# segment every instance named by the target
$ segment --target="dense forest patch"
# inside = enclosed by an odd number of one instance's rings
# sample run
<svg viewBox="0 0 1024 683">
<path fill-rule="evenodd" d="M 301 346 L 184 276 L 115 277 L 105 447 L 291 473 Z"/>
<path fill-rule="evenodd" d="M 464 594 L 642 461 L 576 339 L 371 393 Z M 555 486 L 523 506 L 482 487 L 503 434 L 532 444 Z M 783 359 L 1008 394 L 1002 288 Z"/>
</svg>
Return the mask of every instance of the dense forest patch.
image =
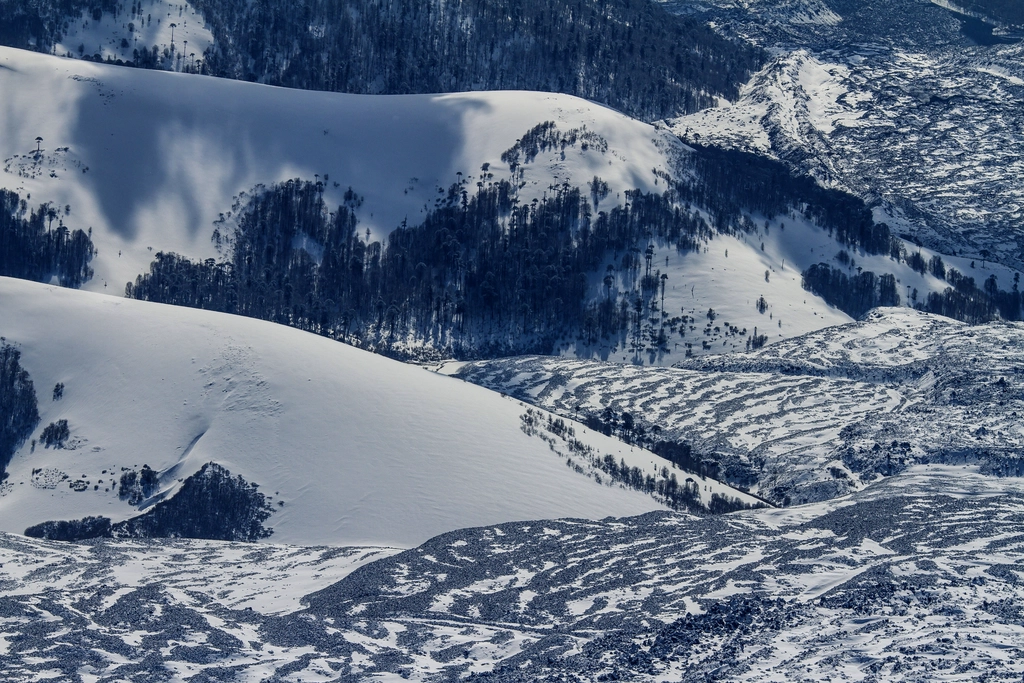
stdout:
<svg viewBox="0 0 1024 683">
<path fill-rule="evenodd" d="M 33 383 L 28 372 L 20 366 L 20 351 L 0 336 L 0 482 L 7 477 L 6 468 L 16 451 L 32 433 L 40 418 Z"/>
<path fill-rule="evenodd" d="M 736 99 L 739 88 L 766 58 L 760 49 L 725 39 L 697 20 L 674 15 L 652 0 L 469 0 L 457 2 L 406 0 L 269 0 L 242 4 L 231 0 L 194 0 L 216 42 L 189 67 L 212 75 L 296 88 L 367 94 L 396 94 L 501 90 L 534 90 L 567 93 L 604 103 L 643 120 L 661 119 L 715 106 L 717 96 Z M 65 0 L 23 0 L 0 3 L 0 43 L 48 52 L 87 9 L 95 18 L 109 13 L 127 23 L 153 21 L 135 4 Z M 176 62 L 170 52 L 164 55 L 160 46 L 138 46 L 128 64 L 159 69 Z"/>
<path fill-rule="evenodd" d="M 80 230 L 70 230 L 62 220 L 70 211 L 70 206 L 61 208 L 46 203 L 31 211 L 26 202 L 16 193 L 0 188 L 0 275 L 48 283 L 54 277 L 61 286 L 78 287 L 91 278 L 93 271 L 88 265 L 94 254 L 94 248 L 89 235 Z"/>
<path fill-rule="evenodd" d="M 158 503 L 141 515 L 116 523 L 105 517 L 88 517 L 80 520 L 47 522 L 31 527 L 24 532 L 27 536 L 52 540 L 74 541 L 92 538 L 193 538 L 230 541 L 254 541 L 269 537 L 273 531 L 262 525 L 273 513 L 271 505 L 255 484 L 247 482 L 240 476 L 233 477 L 229 471 L 216 463 L 207 463 L 197 473 L 186 479 L 175 495 Z"/>
</svg>

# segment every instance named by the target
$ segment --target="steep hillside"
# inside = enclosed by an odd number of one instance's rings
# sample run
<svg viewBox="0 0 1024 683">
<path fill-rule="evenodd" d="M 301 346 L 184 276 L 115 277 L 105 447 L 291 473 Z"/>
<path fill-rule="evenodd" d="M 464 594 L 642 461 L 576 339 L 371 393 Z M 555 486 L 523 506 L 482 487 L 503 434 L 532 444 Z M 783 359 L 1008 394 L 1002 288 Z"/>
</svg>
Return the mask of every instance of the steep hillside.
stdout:
<svg viewBox="0 0 1024 683">
<path fill-rule="evenodd" d="M 679 3 L 672 5 L 677 11 L 692 12 L 729 34 L 741 36 L 774 51 L 774 58 L 743 87 L 739 101 L 676 120 L 671 126 L 683 139 L 769 154 L 829 186 L 845 189 L 864 198 L 895 231 L 941 252 L 998 261 L 1010 267 L 1021 268 L 1024 239 L 1020 229 L 1024 206 L 1020 154 L 1024 86 L 1020 29 L 990 24 L 961 12 L 1002 3 L 892 1 L 880 12 L 876 3 L 853 0 L 804 1 L 788 3 L 715 1 L 706 3 Z"/>
<path fill-rule="evenodd" d="M 7 45 L 93 60 L 227 77 L 297 88 L 353 93 L 396 94 L 525 89 L 567 93 L 595 100 L 649 121 L 714 105 L 717 97 L 735 98 L 737 88 L 764 60 L 761 51 L 739 41 L 726 40 L 699 21 L 671 14 L 650 0 L 582 0 L 427 2 L 404 0 L 305 0 L 301 3 L 277 1 L 248 4 L 203 0 L 180 4 L 161 0 L 142 0 L 126 5 L 112 2 L 84 3 L 77 0 L 13 0 L 0 7 L 0 40 Z"/>
<path fill-rule="evenodd" d="M 382 97 L 306 92 L 210 78 L 112 67 L 0 48 L 0 87 L 6 95 L 0 118 L 5 134 L 0 142 L 0 184 L 32 203 L 51 202 L 68 225 L 93 230 L 95 276 L 85 287 L 117 294 L 147 268 L 157 252 L 174 252 L 198 259 L 219 256 L 211 239 L 215 221 L 231 212 L 237 195 L 297 177 L 324 183 L 323 196 L 332 209 L 341 204 L 349 187 L 360 196 L 359 229 L 379 241 L 404 221 L 416 225 L 455 182 L 466 181 L 472 190 L 487 177 L 482 165 L 508 169 L 500 157 L 532 128 L 550 120 L 564 132 L 585 127 L 605 140 L 606 151 L 572 149 L 547 156 L 522 178 L 521 198 L 525 204 L 566 180 L 580 187 L 597 175 L 610 186 L 606 207 L 616 204 L 626 190 L 658 191 L 653 171 L 670 172 L 664 148 L 678 147 L 672 136 L 598 105 L 565 95 L 513 92 Z M 38 154 L 35 137 L 43 137 Z"/>
<path fill-rule="evenodd" d="M 643 512 L 664 507 L 642 490 L 630 490 L 588 464 L 586 452 L 625 461 L 656 482 L 669 462 L 587 430 L 560 422 L 562 437 L 523 422 L 527 407 L 498 394 L 289 328 L 239 317 L 149 304 L 3 278 L 0 334 L 20 349 L 21 363 L 36 388 L 40 420 L 32 438 L 16 451 L 0 489 L 0 526 L 16 534 L 48 521 L 106 518 L 79 525 L 40 527 L 34 533 L 60 538 L 90 535 L 150 536 L 171 535 L 257 539 L 271 532 L 276 542 L 410 546 L 450 528 L 508 520 L 565 516 L 598 518 Z M 693 492 L 710 500 L 712 491 Z"/>
<path fill-rule="evenodd" d="M 1021 316 L 1013 273 L 1006 268 L 969 270 L 970 259 L 957 260 L 905 243 L 853 196 L 827 189 L 765 157 L 683 144 L 663 126 L 651 126 L 572 96 L 502 92 L 433 96 L 361 96 L 297 91 L 196 76 L 120 68 L 3 49 L 0 81 L 14 96 L 0 114 L 9 134 L 0 144 L 10 215 L 0 222 L 31 238 L 15 261 L 39 260 L 34 278 L 75 284 L 93 272 L 85 288 L 135 297 L 273 320 L 400 357 L 474 357 L 551 352 L 660 364 L 715 351 L 752 348 L 858 317 L 874 306 L 910 302 L 973 322 Z"/>
</svg>

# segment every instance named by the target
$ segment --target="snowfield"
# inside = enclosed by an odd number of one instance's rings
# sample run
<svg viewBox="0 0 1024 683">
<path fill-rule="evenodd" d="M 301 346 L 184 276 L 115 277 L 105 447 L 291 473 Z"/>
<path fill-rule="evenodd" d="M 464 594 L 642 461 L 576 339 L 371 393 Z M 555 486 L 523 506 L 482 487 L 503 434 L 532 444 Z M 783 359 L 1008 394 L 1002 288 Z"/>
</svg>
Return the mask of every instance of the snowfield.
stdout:
<svg viewBox="0 0 1024 683">
<path fill-rule="evenodd" d="M 279 325 L 244 318 L 68 290 L 11 279 L 0 279 L 0 335 L 18 346 L 39 398 L 41 420 L 33 441 L 47 424 L 67 419 L 71 437 L 62 449 L 27 443 L 16 453 L 0 492 L 0 530 L 18 533 L 40 522 L 102 515 L 116 522 L 140 513 L 115 490 L 125 468 L 136 471 L 145 465 L 160 473 L 159 490 L 138 505 L 141 510 L 174 491 L 205 464 L 213 461 L 261 488 L 275 511 L 265 525 L 273 529 L 273 542 L 310 544 L 410 546 L 450 529 L 517 519 L 622 516 L 663 508 L 648 496 L 574 472 L 547 442 L 520 429 L 524 405 L 481 388 Z M 581 430 L 578 438 L 602 453 L 631 458 L 629 445 Z M 51 390 L 60 381 L 65 387 L 62 400 L 51 401 Z M 659 468 L 650 454 L 648 469 Z"/>
</svg>

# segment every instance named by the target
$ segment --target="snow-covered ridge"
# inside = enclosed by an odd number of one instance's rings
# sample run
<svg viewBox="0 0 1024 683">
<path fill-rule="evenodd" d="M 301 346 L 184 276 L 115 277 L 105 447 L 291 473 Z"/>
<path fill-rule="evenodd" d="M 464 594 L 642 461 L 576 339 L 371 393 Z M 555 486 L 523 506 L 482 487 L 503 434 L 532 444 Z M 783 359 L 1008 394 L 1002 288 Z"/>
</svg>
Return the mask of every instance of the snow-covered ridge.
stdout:
<svg viewBox="0 0 1024 683">
<path fill-rule="evenodd" d="M 48 200 L 71 211 L 63 219 L 71 228 L 90 228 L 99 253 L 91 264 L 96 274 L 85 288 L 116 294 L 147 269 L 158 251 L 173 251 L 194 259 L 219 257 L 211 238 L 215 222 L 230 211 L 236 197 L 258 185 L 295 178 L 326 179 L 325 200 L 337 207 L 349 186 L 365 199 L 358 211 L 360 233 L 376 241 L 405 220 L 415 226 L 434 206 L 440 190 L 461 179 L 468 189 L 511 175 L 501 155 L 539 123 L 552 120 L 562 133 L 585 128 L 603 144 L 548 150 L 516 170 L 522 205 L 564 184 L 584 188 L 596 175 L 608 183 L 608 193 L 595 208 L 606 211 L 625 202 L 625 191 L 664 192 L 667 178 L 686 179 L 687 148 L 663 126 L 649 126 L 578 98 L 542 93 L 506 92 L 427 96 L 366 96 L 297 91 L 191 75 L 121 68 L 0 48 L 0 86 L 15 95 L 0 110 L 0 124 L 11 133 L 0 140 L 0 185 L 15 190 L 34 205 Z M 849 320 L 801 288 L 799 271 L 840 251 L 833 239 L 799 217 L 771 221 L 771 233 L 725 238 L 707 250 L 683 255 L 668 247 L 658 248 L 655 265 L 668 277 L 665 306 L 671 316 L 701 317 L 711 307 L 752 335 L 756 326 L 773 341 Z M 648 362 L 665 364 L 724 343 L 719 335 L 709 339 L 671 338 L 667 355 L 656 353 Z M 576 353 L 616 359 L 629 354 L 624 340 L 613 340 Z M 606 296 L 601 270 L 593 279 L 590 296 L 597 300 Z M 772 309 L 762 317 L 752 303 L 764 295 Z M 34 151 L 36 136 L 43 137 L 39 154 Z"/>
<path fill-rule="evenodd" d="M 117 522 L 137 515 L 162 495 L 170 495 L 205 464 L 213 461 L 261 488 L 275 511 L 265 524 L 273 530 L 272 542 L 409 546 L 452 528 L 511 520 L 565 516 L 594 518 L 633 514 L 664 507 L 646 495 L 575 472 L 546 442 L 521 430 L 522 404 L 486 390 L 290 328 L 245 318 L 129 300 L 0 278 L 0 334 L 22 351 L 21 362 L 35 384 L 41 420 L 32 438 L 14 456 L 0 490 L 0 529 L 18 533 L 40 522 L 102 516 Z M 158 489 L 136 505 L 119 497 L 120 478 L 128 471 L 139 471 L 145 464 L 160 474 Z M 629 460 L 640 456 L 648 469 L 659 470 L 656 456 L 631 452 L 629 446 L 578 427 L 578 438 L 599 453 Z M 63 448 L 47 448 L 37 438 L 46 425 L 67 419 L 70 434 Z M 65 385 L 60 399 L 51 401 L 51 389 L 59 382 Z"/>
<path fill-rule="evenodd" d="M 5 134 L 0 142 L 0 186 L 31 196 L 31 202 L 70 206 L 69 227 L 91 229 L 99 254 L 92 265 L 97 273 L 87 288 L 117 293 L 147 269 L 156 251 L 172 251 L 197 259 L 217 256 L 211 238 L 214 221 L 231 209 L 235 196 L 256 186 L 294 178 L 326 180 L 325 200 L 336 207 L 349 186 L 364 198 L 359 215 L 361 227 L 378 240 L 407 219 L 413 226 L 432 208 L 439 191 L 462 179 L 472 187 L 484 179 L 483 164 L 498 178 L 507 171 L 500 155 L 537 124 L 551 120 L 563 130 L 586 127 L 607 141 L 607 152 L 570 149 L 563 154 L 544 155 L 524 171 L 521 199 L 526 202 L 565 182 L 581 187 L 597 175 L 609 184 L 608 206 L 621 202 L 624 190 L 658 191 L 656 172 L 672 174 L 671 162 L 681 145 L 671 134 L 579 98 L 558 94 L 510 91 L 439 95 L 373 96 L 300 91 L 192 75 L 123 68 L 0 48 L 0 90 L 5 93 L 0 119 Z M 41 154 L 35 154 L 37 136 L 43 138 Z"/>
</svg>

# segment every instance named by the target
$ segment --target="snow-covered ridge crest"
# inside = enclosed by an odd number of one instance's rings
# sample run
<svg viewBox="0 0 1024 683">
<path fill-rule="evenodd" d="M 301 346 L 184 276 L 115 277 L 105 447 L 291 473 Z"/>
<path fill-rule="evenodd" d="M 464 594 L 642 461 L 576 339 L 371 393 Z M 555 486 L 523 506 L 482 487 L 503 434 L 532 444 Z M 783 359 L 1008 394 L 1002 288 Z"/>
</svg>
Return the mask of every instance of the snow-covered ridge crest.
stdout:
<svg viewBox="0 0 1024 683">
<path fill-rule="evenodd" d="M 148 267 L 157 251 L 171 251 L 194 258 L 217 257 L 210 239 L 214 221 L 230 209 L 238 193 L 293 178 L 325 180 L 325 201 L 336 207 L 349 187 L 365 199 L 359 213 L 360 226 L 378 240 L 406 220 L 415 226 L 432 207 L 439 191 L 462 179 L 474 184 L 484 179 L 484 164 L 496 178 L 509 172 L 500 155 L 541 122 L 552 121 L 562 130 L 585 128 L 607 141 L 607 151 L 573 149 L 539 158 L 522 176 L 521 200 L 528 202 L 566 181 L 580 188 L 597 174 L 610 185 L 609 203 L 619 201 L 626 190 L 660 191 L 655 173 L 673 173 L 672 160 L 681 145 L 671 134 L 575 96 L 513 91 L 436 95 L 376 96 L 300 91 L 184 74 L 121 68 L 0 47 L 0 87 L 6 95 L 0 118 L 5 134 L 0 143 L 0 185 L 39 202 L 71 207 L 70 226 L 92 229 L 99 255 L 92 264 L 97 274 L 86 288 L 116 293 Z M 37 137 L 42 137 L 42 154 L 35 155 Z"/>
</svg>

